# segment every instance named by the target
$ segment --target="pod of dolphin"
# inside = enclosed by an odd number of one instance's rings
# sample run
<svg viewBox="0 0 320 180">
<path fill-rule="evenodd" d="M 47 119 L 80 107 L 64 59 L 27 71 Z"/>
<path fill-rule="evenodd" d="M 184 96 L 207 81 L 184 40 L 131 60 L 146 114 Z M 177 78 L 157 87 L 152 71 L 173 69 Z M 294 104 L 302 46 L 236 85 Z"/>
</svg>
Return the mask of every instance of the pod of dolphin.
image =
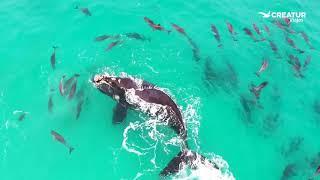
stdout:
<svg viewBox="0 0 320 180">
<path fill-rule="evenodd" d="M 96 88 L 105 94 L 113 98 L 118 103 L 114 109 L 113 122 L 114 124 L 123 122 L 127 114 L 127 109 L 129 108 L 141 111 L 151 116 L 154 116 L 148 111 L 144 111 L 141 107 L 141 102 L 159 107 L 158 111 L 155 115 L 165 112 L 166 116 L 162 120 L 167 121 L 169 126 L 174 130 L 183 141 L 182 150 L 168 164 L 160 173 L 161 176 L 169 175 L 177 172 L 181 169 L 181 165 L 188 165 L 192 168 L 198 168 L 193 162 L 197 158 L 204 162 L 209 162 L 210 166 L 220 169 L 215 163 L 208 160 L 203 156 L 188 149 L 187 136 L 187 128 L 184 123 L 181 113 L 178 107 L 168 94 L 156 88 L 156 86 L 146 81 L 142 80 L 143 84 L 138 84 L 133 78 L 125 78 L 99 74 L 92 77 L 92 82 Z M 282 20 L 275 20 L 272 23 L 286 34 L 284 39 L 288 46 L 297 52 L 297 55 L 287 53 L 284 57 L 280 54 L 279 49 L 275 43 L 265 36 L 271 36 L 270 28 L 265 24 L 263 24 L 263 29 L 259 28 L 258 24 L 254 23 L 252 25 L 253 30 L 245 26 L 242 30 L 253 42 L 262 43 L 266 42 L 270 47 L 277 59 L 287 59 L 288 65 L 292 67 L 294 74 L 297 78 L 304 78 L 303 72 L 306 71 L 311 62 L 312 57 L 309 54 L 303 64 L 299 59 L 299 55 L 306 52 L 298 47 L 290 36 L 301 36 L 311 50 L 314 49 L 306 33 L 302 31 L 298 32 L 292 28 L 290 20 L 287 17 Z M 222 77 L 216 73 L 210 57 L 205 59 L 204 77 L 206 84 L 209 88 L 215 85 L 226 87 L 227 90 L 229 86 L 236 88 L 238 84 L 237 74 L 231 63 L 226 62 L 229 72 Z M 68 78 L 65 75 L 61 77 L 59 84 L 59 91 L 60 95 L 70 100 L 76 96 L 78 100 L 76 111 L 76 120 L 80 117 L 81 112 L 85 99 L 82 90 L 77 90 L 77 85 L 80 74 L 75 74 Z M 248 122 L 252 122 L 251 109 L 254 105 L 259 108 L 263 108 L 260 98 L 264 89 L 269 86 L 269 81 L 264 81 L 257 85 L 251 83 L 248 91 L 253 95 L 254 99 L 249 99 L 241 95 L 240 102 Z M 103 42 L 107 40 L 113 40 L 104 50 L 107 52 L 125 42 L 126 38 L 149 42 L 151 42 L 150 38 L 138 33 L 137 32 L 112 35 L 106 34 L 95 37 L 93 42 Z M 171 23 L 172 28 L 186 39 L 191 48 L 194 60 L 197 62 L 201 60 L 199 47 L 183 28 L 175 23 Z M 145 23 L 154 31 L 159 31 L 164 32 L 170 35 L 172 31 L 147 17 L 143 17 Z M 283 155 L 287 156 L 292 152 L 297 150 L 303 141 L 303 138 L 297 137 L 291 141 L 288 148 L 283 148 Z M 223 48 L 223 42 L 217 26 L 211 23 L 208 28 L 212 33 L 218 48 Z M 51 134 L 54 139 L 64 145 L 68 150 L 70 154 L 74 149 L 65 139 L 62 135 L 52 129 Z M 260 67 L 254 72 L 258 78 L 268 69 L 271 62 L 268 58 L 263 58 Z M 282 180 L 295 175 L 295 164 L 288 164 L 283 171 Z M 226 21 L 226 29 L 228 30 L 233 41 L 240 41 L 238 34 L 231 23 Z M 53 70 L 57 69 L 56 62 L 56 57 L 59 47 L 53 45 L 53 51 L 50 58 L 50 63 Z M 278 121 L 278 113 L 267 117 L 266 121 L 269 123 L 266 128 L 272 129 Z M 88 8 L 76 6 L 74 9 L 78 10 L 86 16 L 93 16 Z M 320 174 L 320 154 L 319 161 L 314 162 L 315 172 L 312 178 Z M 52 114 L 54 105 L 52 95 L 51 94 L 48 101 L 48 111 Z M 129 102 L 128 97 L 131 92 L 140 101 L 134 102 Z M 320 103 L 315 101 L 314 108 L 320 115 Z M 20 112 L 19 121 L 21 121 L 27 116 L 28 112 Z M 218 83 L 224 81 L 229 84 Z M 220 77 L 222 81 L 217 81 Z"/>
</svg>

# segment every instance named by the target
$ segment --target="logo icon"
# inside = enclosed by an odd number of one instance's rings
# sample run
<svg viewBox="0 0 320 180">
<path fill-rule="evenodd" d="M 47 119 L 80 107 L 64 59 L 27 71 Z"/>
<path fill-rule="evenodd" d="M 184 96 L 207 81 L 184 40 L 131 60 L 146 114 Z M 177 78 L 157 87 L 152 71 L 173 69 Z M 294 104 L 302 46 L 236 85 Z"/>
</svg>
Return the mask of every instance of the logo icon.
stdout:
<svg viewBox="0 0 320 180">
<path fill-rule="evenodd" d="M 260 12 L 257 13 L 261 15 L 262 15 L 264 19 L 265 18 L 269 18 L 271 16 L 271 12 L 269 11 L 268 13 Z"/>
</svg>

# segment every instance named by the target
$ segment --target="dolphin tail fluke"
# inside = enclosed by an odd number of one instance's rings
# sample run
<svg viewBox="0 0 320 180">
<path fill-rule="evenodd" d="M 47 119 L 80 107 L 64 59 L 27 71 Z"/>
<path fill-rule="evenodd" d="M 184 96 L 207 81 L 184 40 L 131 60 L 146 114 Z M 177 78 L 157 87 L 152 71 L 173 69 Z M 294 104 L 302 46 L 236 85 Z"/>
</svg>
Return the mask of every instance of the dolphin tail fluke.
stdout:
<svg viewBox="0 0 320 180">
<path fill-rule="evenodd" d="M 69 154 L 71 154 L 73 152 L 74 148 L 73 147 L 69 147 Z"/>
<path fill-rule="evenodd" d="M 304 53 L 304 51 L 300 49 L 298 49 L 296 50 L 300 53 Z"/>
<path fill-rule="evenodd" d="M 55 51 L 58 47 L 59 46 L 52 46 L 52 47 Z"/>
<path fill-rule="evenodd" d="M 168 164 L 160 173 L 160 176 L 167 176 L 172 175 L 179 172 L 181 170 L 186 166 L 188 166 L 192 169 L 197 169 L 198 167 L 197 162 L 203 163 L 208 162 L 210 165 L 211 166 L 217 169 L 219 169 L 219 168 L 215 163 L 211 162 L 203 156 L 195 152 L 193 152 L 189 150 L 183 150 L 178 153 Z"/>
</svg>

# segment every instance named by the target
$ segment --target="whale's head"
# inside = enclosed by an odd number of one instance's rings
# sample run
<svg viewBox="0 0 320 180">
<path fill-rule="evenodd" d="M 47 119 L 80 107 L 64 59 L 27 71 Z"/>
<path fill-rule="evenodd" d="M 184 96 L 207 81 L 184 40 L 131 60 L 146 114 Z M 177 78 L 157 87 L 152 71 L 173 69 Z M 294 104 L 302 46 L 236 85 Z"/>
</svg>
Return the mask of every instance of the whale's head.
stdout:
<svg viewBox="0 0 320 180">
<path fill-rule="evenodd" d="M 112 76 L 104 74 L 102 75 L 95 75 L 92 79 L 92 81 L 96 88 L 97 88 L 102 92 L 107 95 L 114 98 L 115 100 L 119 100 L 120 97 L 123 97 L 124 93 L 123 87 L 121 87 L 121 85 L 119 82 L 119 78 Z"/>
</svg>

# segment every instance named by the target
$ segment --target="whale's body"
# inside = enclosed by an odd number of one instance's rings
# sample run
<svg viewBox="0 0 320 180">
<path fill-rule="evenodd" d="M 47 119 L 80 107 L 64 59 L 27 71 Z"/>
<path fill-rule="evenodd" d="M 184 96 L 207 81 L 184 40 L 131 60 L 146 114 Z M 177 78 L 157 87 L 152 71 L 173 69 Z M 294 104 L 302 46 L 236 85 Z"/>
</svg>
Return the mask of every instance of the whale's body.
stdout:
<svg viewBox="0 0 320 180">
<path fill-rule="evenodd" d="M 100 81 L 95 83 L 95 84 L 99 90 L 117 100 L 120 105 L 117 105 L 115 109 L 114 119 L 114 123 L 119 123 L 124 120 L 125 116 L 121 118 L 121 114 L 125 114 L 124 111 L 129 108 L 141 111 L 142 112 L 154 117 L 159 117 L 159 120 L 166 121 L 171 128 L 185 141 L 187 137 L 186 129 L 182 117 L 181 113 L 178 107 L 169 95 L 167 95 L 164 91 L 157 88 L 153 85 L 144 81 L 141 81 L 130 78 L 125 78 L 104 76 Z M 112 86 L 108 86 L 109 83 Z M 115 113 L 119 112 L 120 114 Z"/>
</svg>

